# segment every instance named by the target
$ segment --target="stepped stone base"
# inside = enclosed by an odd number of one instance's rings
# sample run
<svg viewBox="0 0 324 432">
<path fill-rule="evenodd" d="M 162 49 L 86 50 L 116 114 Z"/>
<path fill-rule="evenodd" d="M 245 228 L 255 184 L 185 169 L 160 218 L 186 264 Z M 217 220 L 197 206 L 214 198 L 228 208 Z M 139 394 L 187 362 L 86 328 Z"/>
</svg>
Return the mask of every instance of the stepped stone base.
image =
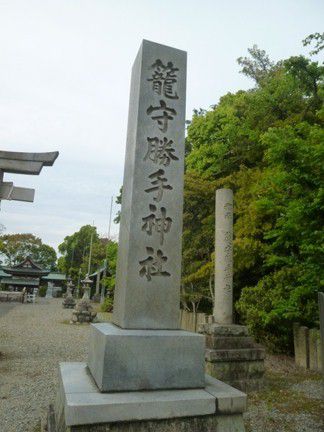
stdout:
<svg viewBox="0 0 324 432">
<path fill-rule="evenodd" d="M 247 327 L 239 325 L 221 325 L 213 322 L 213 317 L 209 317 L 209 322 L 201 325 L 198 332 L 206 334 L 206 349 L 205 353 L 206 367 L 206 372 L 212 376 L 244 392 L 259 390 L 263 387 L 265 349 L 254 342 L 253 338 L 249 336 Z"/>
<path fill-rule="evenodd" d="M 55 410 L 55 416 L 56 432 L 188 432 L 245 432 L 242 413 L 246 410 L 246 395 L 239 391 L 207 375 L 204 389 L 169 390 L 108 393 L 100 393 L 85 363 L 60 363 L 60 385 Z"/>
</svg>

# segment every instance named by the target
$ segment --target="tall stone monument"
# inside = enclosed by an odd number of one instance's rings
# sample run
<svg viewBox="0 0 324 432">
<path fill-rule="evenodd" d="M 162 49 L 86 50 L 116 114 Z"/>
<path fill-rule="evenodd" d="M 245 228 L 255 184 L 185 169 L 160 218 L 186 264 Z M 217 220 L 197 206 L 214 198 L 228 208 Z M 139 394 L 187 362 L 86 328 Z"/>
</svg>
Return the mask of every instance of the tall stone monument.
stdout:
<svg viewBox="0 0 324 432">
<path fill-rule="evenodd" d="M 206 432 L 244 431 L 242 416 L 246 400 L 244 394 L 204 374 L 205 341 L 202 335 L 179 330 L 179 321 L 184 150 L 185 100 L 186 92 L 186 52 L 144 40 L 134 63 L 132 74 L 119 245 L 116 286 L 114 304 L 113 322 L 91 325 L 89 356 L 87 364 L 61 364 L 61 382 L 60 401 L 57 418 L 61 430 L 70 425 L 72 432 L 78 430 L 78 425 L 89 425 L 81 431 L 96 431 L 96 424 L 105 423 L 108 430 L 161 431 L 188 430 Z"/>
<path fill-rule="evenodd" d="M 229 189 L 218 189 L 216 193 L 216 200 L 215 211 L 216 215 L 215 226 L 215 290 L 213 315 L 209 318 L 209 322 L 200 326 L 200 332 L 206 334 L 206 371 L 215 377 L 243 391 L 259 390 L 263 384 L 265 350 L 254 342 L 253 338 L 249 336 L 247 327 L 242 325 L 235 325 L 233 321 L 233 192 Z"/>
</svg>

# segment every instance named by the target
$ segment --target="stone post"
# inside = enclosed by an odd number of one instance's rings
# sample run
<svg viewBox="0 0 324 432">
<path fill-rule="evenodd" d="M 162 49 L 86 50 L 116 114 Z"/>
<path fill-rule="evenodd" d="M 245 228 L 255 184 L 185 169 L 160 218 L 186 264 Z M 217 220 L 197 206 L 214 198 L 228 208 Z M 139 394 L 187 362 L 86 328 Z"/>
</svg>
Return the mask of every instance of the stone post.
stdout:
<svg viewBox="0 0 324 432">
<path fill-rule="evenodd" d="M 215 322 L 221 324 L 233 324 L 233 244 L 233 192 L 229 189 L 220 189 L 216 191 L 216 205 L 215 256 L 215 301 L 213 314 L 215 318 Z"/>
<path fill-rule="evenodd" d="M 48 285 L 47 287 L 46 294 L 45 298 L 53 298 L 53 289 L 54 285 L 53 282 L 49 281 L 48 280 Z"/>
<path fill-rule="evenodd" d="M 96 276 L 96 286 L 95 295 L 98 296 L 99 296 L 100 284 L 100 275 L 101 273 L 98 269 L 98 272 Z"/>
<path fill-rule="evenodd" d="M 243 391 L 259 390 L 263 385 L 265 351 L 261 346 L 257 345 L 249 334 L 246 326 L 233 324 L 233 192 L 229 189 L 218 189 L 216 193 L 215 254 L 215 300 L 213 316 L 208 317 L 208 322 L 199 327 L 199 332 L 206 334 L 206 371 L 215 377 Z"/>
<path fill-rule="evenodd" d="M 105 267 L 103 271 L 103 275 L 101 283 L 101 292 L 100 303 L 103 303 L 105 298 L 105 286 L 103 282 L 103 281 L 105 278 L 107 273 L 106 264 L 105 262 Z"/>
<path fill-rule="evenodd" d="M 323 375 L 324 373 L 324 293 L 319 291 L 318 296 L 319 307 L 320 323 L 320 344 L 321 350 L 320 348 L 321 356 L 320 354 L 321 362 L 321 368 Z"/>
</svg>

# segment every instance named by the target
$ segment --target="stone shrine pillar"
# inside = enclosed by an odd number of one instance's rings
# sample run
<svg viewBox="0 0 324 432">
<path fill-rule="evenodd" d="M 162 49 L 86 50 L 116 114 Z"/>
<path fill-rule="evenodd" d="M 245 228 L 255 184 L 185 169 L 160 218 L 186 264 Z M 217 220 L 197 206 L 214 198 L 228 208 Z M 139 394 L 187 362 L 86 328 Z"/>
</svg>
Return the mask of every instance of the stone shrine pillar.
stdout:
<svg viewBox="0 0 324 432">
<path fill-rule="evenodd" d="M 323 376 L 324 374 L 324 293 L 319 291 L 318 296 L 319 311 L 320 325 L 320 349 L 321 353 L 320 355 L 321 363 L 321 369 Z"/>
<path fill-rule="evenodd" d="M 47 287 L 46 294 L 45 298 L 53 298 L 53 290 L 54 286 L 53 282 L 49 281 L 48 282 Z"/>
<path fill-rule="evenodd" d="M 83 432 L 102 430 L 100 425 L 107 430 L 115 431 L 120 430 L 168 432 L 180 430 L 227 432 L 231 431 L 244 432 L 242 414 L 247 400 L 244 394 L 210 377 L 205 377 L 204 365 L 205 349 L 205 336 L 179 330 L 179 320 L 183 194 L 186 79 L 186 52 L 144 40 L 133 65 L 125 164 L 113 318 L 112 323 L 93 324 L 90 329 L 90 345 L 87 363 L 63 363 L 60 368 L 62 385 L 58 398 L 61 402 L 58 410 L 59 432 L 70 426 L 71 432 L 78 431 L 81 424 Z"/>
<path fill-rule="evenodd" d="M 103 281 L 107 274 L 107 265 L 105 261 L 105 266 L 103 272 L 103 274 L 101 282 L 100 299 L 100 303 L 103 303 L 105 298 L 105 286 L 103 282 Z"/>
<path fill-rule="evenodd" d="M 220 189 L 216 191 L 216 209 L 215 244 L 215 299 L 214 312 L 215 322 L 221 324 L 232 324 L 233 320 L 233 192 L 229 189 Z"/>
<path fill-rule="evenodd" d="M 199 331 L 206 335 L 206 371 L 215 377 L 243 391 L 259 390 L 263 386 L 264 364 L 265 350 L 254 342 L 253 338 L 249 336 L 247 326 L 233 324 L 233 192 L 229 189 L 218 189 L 216 193 L 215 250 L 215 294 L 213 315 L 208 318 L 208 322 L 200 326 Z"/>
</svg>

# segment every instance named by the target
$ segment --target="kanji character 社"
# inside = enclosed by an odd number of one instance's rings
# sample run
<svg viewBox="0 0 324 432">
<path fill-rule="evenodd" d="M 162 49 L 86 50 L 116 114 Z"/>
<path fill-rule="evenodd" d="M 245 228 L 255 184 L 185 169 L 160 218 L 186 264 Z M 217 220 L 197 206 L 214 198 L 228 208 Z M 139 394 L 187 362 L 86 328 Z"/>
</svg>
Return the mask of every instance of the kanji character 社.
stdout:
<svg viewBox="0 0 324 432">
<path fill-rule="evenodd" d="M 155 254 L 153 247 L 146 247 L 147 254 L 150 254 L 146 259 L 139 261 L 141 268 L 139 273 L 141 277 L 146 276 L 147 280 L 151 282 L 152 276 L 170 276 L 170 273 L 166 271 L 163 271 L 163 263 L 167 261 L 167 257 L 163 255 L 162 249 L 161 251 L 159 248 Z"/>
</svg>

